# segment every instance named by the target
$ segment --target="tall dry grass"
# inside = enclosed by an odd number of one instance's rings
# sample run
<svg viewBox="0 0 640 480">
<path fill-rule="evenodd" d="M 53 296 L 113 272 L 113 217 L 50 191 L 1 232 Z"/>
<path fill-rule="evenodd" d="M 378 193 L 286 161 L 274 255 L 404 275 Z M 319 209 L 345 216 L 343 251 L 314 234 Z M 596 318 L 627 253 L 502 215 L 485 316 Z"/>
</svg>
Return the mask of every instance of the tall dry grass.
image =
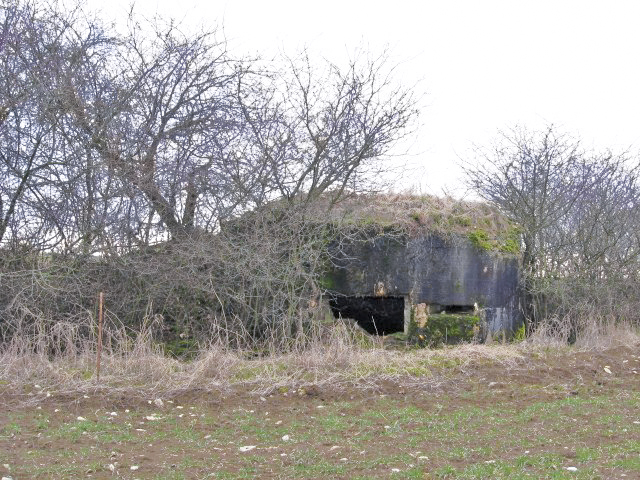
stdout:
<svg viewBox="0 0 640 480">
<path fill-rule="evenodd" d="M 383 383 L 391 381 L 406 385 L 439 386 L 451 372 L 463 374 L 477 366 L 492 364 L 508 370 L 527 367 L 527 360 L 532 352 L 554 346 L 559 348 L 602 349 L 617 345 L 637 345 L 640 341 L 637 330 L 628 325 L 608 323 L 603 319 L 595 319 L 580 332 L 573 347 L 566 346 L 571 330 L 570 321 L 549 321 L 522 343 L 467 344 L 441 349 L 416 349 L 394 350 L 383 349 L 382 341 L 368 337 L 354 325 L 338 322 L 326 329 L 325 334 L 285 353 L 265 350 L 258 356 L 255 351 L 234 349 L 221 341 L 213 341 L 200 347 L 199 353 L 191 360 L 181 360 L 167 356 L 153 335 L 161 326 L 159 317 L 149 317 L 140 330 L 134 332 L 112 321 L 105 323 L 100 382 L 95 378 L 97 327 L 90 316 L 83 322 L 41 322 L 14 334 L 12 338 L 0 347 L 0 391 L 9 392 L 26 403 L 39 401 L 49 393 L 59 395 L 76 395 L 82 392 L 145 398 L 156 396 L 168 397 L 194 390 L 228 392 L 238 388 L 263 394 L 305 385 L 358 388 L 376 388 Z"/>
<path fill-rule="evenodd" d="M 622 319 L 617 315 L 600 313 L 593 311 L 588 314 L 571 314 L 547 318 L 540 322 L 536 329 L 527 339 L 527 343 L 533 346 L 552 346 L 563 347 L 569 344 L 578 349 L 595 350 L 602 350 L 618 346 L 626 346 L 631 347 L 640 343 L 640 332 L 635 321 Z"/>
</svg>

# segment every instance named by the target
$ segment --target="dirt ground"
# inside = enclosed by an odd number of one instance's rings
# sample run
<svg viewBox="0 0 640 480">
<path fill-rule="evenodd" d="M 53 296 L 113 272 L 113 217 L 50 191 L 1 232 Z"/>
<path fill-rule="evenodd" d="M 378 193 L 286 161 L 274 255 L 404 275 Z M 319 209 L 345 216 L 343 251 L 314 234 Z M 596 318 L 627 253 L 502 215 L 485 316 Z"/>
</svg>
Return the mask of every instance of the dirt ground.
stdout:
<svg viewBox="0 0 640 480">
<path fill-rule="evenodd" d="M 602 351 L 555 350 L 532 352 L 511 367 L 491 361 L 459 365 L 445 365 L 426 377 L 371 378 L 349 386 L 331 387 L 312 385 L 278 388 L 267 394 L 254 394 L 250 386 L 236 385 L 220 391 L 186 391 L 169 398 L 110 396 L 89 391 L 63 397 L 53 392 L 40 392 L 35 401 L 33 393 L 0 391 L 0 474 L 13 480 L 27 478 L 613 478 L 640 478 L 640 347 L 621 346 Z"/>
</svg>

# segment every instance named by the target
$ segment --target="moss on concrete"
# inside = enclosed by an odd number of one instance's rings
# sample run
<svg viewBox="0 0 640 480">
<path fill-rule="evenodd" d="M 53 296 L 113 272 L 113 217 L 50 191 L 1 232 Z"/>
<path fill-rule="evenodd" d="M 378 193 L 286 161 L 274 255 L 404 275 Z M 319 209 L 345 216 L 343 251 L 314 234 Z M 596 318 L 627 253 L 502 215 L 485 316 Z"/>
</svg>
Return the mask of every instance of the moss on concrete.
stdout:
<svg viewBox="0 0 640 480">
<path fill-rule="evenodd" d="M 424 335 L 426 343 L 432 346 L 436 346 L 444 344 L 454 344 L 466 342 L 470 342 L 478 335 L 482 325 L 482 320 L 478 315 L 458 314 L 443 314 L 433 314 L 429 316 L 427 323 L 420 333 Z"/>
</svg>

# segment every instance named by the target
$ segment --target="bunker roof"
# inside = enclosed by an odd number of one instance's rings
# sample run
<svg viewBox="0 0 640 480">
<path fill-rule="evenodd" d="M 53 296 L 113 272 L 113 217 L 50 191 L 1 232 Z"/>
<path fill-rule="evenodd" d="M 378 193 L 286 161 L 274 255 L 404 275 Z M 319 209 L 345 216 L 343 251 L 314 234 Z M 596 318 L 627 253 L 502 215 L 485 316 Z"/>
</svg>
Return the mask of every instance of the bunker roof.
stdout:
<svg viewBox="0 0 640 480">
<path fill-rule="evenodd" d="M 368 194 L 348 197 L 333 206 L 327 215 L 329 221 L 333 220 L 342 225 L 388 229 L 400 231 L 410 236 L 437 234 L 444 237 L 466 237 L 480 249 L 517 255 L 520 250 L 520 231 L 517 225 L 488 203 L 460 200 L 449 197 L 439 197 L 428 195 L 398 194 Z M 324 209 L 322 202 L 317 207 Z"/>
</svg>

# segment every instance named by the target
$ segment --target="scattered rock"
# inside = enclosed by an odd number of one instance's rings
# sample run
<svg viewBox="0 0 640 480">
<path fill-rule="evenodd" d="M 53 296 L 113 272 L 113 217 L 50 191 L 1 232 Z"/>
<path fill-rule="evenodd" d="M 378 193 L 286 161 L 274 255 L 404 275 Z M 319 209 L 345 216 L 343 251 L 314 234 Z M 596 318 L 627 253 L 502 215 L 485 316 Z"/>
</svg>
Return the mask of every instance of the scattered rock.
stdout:
<svg viewBox="0 0 640 480">
<path fill-rule="evenodd" d="M 576 472 L 578 469 L 575 467 L 572 466 L 564 468 L 568 471 L 572 472 Z"/>
<path fill-rule="evenodd" d="M 153 403 L 159 408 L 162 408 L 164 406 L 164 402 L 160 398 L 156 398 Z"/>
<path fill-rule="evenodd" d="M 239 447 L 239 451 L 242 452 L 246 452 L 254 449 L 257 447 L 254 445 L 248 445 L 250 446 L 245 446 Z"/>
<path fill-rule="evenodd" d="M 611 372 L 613 371 L 611 371 L 609 366 L 604 366 L 604 371 L 609 374 L 613 373 Z M 570 468 L 575 468 L 573 467 L 572 467 Z"/>
<path fill-rule="evenodd" d="M 86 418 L 82 417 L 83 416 L 78 416 L 77 419 L 79 421 L 86 421 Z"/>
<path fill-rule="evenodd" d="M 133 466 L 130 466 L 130 470 L 134 471 L 139 469 L 139 466 L 135 465 L 131 465 Z"/>
<path fill-rule="evenodd" d="M 282 441 L 288 441 L 290 440 L 290 436 L 288 434 L 283 436 L 282 437 Z"/>
</svg>

